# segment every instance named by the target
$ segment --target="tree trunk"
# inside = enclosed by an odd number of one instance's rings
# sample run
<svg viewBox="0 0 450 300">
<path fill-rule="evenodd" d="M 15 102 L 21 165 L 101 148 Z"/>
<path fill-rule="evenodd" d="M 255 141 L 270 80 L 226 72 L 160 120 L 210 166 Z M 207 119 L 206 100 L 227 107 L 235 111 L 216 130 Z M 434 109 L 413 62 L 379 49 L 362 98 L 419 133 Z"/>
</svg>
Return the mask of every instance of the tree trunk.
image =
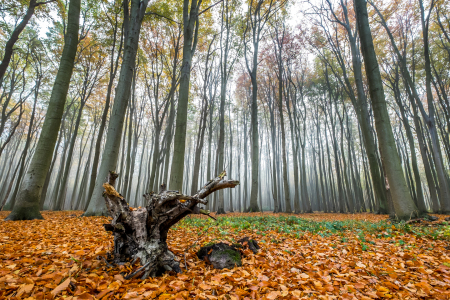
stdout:
<svg viewBox="0 0 450 300">
<path fill-rule="evenodd" d="M 114 56 L 116 44 L 117 32 L 118 25 L 117 22 L 117 14 L 113 34 L 113 41 L 111 53 L 109 80 L 106 97 L 104 110 L 103 108 L 101 121 L 95 147 L 93 162 L 90 176 L 88 193 L 87 197 L 88 201 L 84 210 L 86 210 L 88 206 L 94 189 L 100 155 L 101 146 L 104 132 L 106 125 L 110 104 L 111 100 L 112 88 L 114 83 L 115 77 L 117 73 L 119 61 L 123 43 L 123 30 L 121 34 L 121 38 L 117 55 L 115 62 L 114 61 Z"/>
<path fill-rule="evenodd" d="M 50 184 L 51 176 L 52 175 L 55 164 L 58 157 L 58 151 L 63 135 L 65 124 L 66 113 L 62 118 L 62 122 L 60 130 L 58 135 L 58 139 L 56 144 L 55 149 L 50 167 L 47 173 L 41 195 L 40 204 L 40 210 L 44 210 L 44 206 L 47 195 L 48 189 Z"/>
<path fill-rule="evenodd" d="M 87 99 L 82 99 L 80 105 L 76 121 L 74 128 L 69 146 L 69 150 L 66 159 L 63 176 L 60 189 L 56 201 L 56 205 L 54 210 L 61 210 L 64 208 L 65 198 L 65 191 L 72 163 L 73 153 L 75 147 L 76 139 L 78 134 L 78 130 L 81 120 L 82 112 Z"/>
<path fill-rule="evenodd" d="M 277 200 L 278 196 L 277 183 L 276 160 L 276 148 L 275 150 L 276 144 L 276 134 L 275 125 L 274 112 L 273 101 L 270 101 L 271 98 L 271 94 L 270 92 L 267 98 L 270 100 L 268 107 L 269 108 L 270 124 L 271 136 L 272 158 L 272 196 L 274 203 L 274 213 L 280 212 L 278 210 L 278 202 Z"/>
<path fill-rule="evenodd" d="M 88 133 L 88 136 L 86 140 L 86 144 L 85 142 L 83 146 L 83 141 L 85 133 L 87 129 L 87 126 L 86 126 L 80 139 L 80 147 L 78 161 L 76 174 L 75 179 L 70 199 L 70 210 L 73 210 L 73 205 L 75 197 L 77 193 L 77 189 L 79 181 L 82 162 L 84 155 L 85 149 L 89 141 L 90 134 L 91 132 Z M 95 137 L 95 133 L 94 131 L 94 135 Z"/>
<path fill-rule="evenodd" d="M 230 135 L 229 141 L 230 139 L 229 151 L 230 171 L 230 176 L 233 176 L 232 172 L 233 170 L 233 135 L 231 117 L 231 104 L 229 107 L 229 137 Z M 233 202 L 232 193 L 233 192 L 229 191 L 229 203 L 230 205 L 229 210 L 231 213 L 234 212 L 234 207 Z"/>
<path fill-rule="evenodd" d="M 381 20 L 381 24 L 385 29 L 388 35 L 395 53 L 401 65 L 401 70 L 405 87 L 413 109 L 417 109 L 418 106 L 421 113 L 428 126 L 429 131 L 432 136 L 436 134 L 436 129 L 434 119 L 434 109 L 433 98 L 431 88 L 431 73 L 428 42 L 428 19 L 425 26 L 423 4 L 421 0 L 420 3 L 423 33 L 425 62 L 426 80 L 426 92 L 429 111 L 429 115 L 425 111 L 423 105 L 417 91 L 412 77 L 406 65 L 406 57 L 400 53 L 393 36 L 383 16 L 378 9 L 373 3 L 369 3 L 373 6 Z M 444 198 L 440 198 L 441 202 L 441 209 L 445 210 L 444 205 L 448 207 L 450 206 L 450 193 L 441 158 L 441 153 L 438 139 L 436 138 L 431 149 L 437 159 L 434 161 L 440 175 L 438 178 L 439 185 L 444 188 Z M 430 191 L 435 188 L 430 185 Z M 425 169 L 427 163 L 424 162 Z M 428 184 L 430 181 L 427 176 Z M 419 146 L 420 144 L 420 136 L 419 138 Z M 437 201 L 433 201 L 435 204 Z"/>
<path fill-rule="evenodd" d="M 126 147 L 125 144 L 127 134 L 127 129 L 129 124 L 128 119 L 129 121 L 130 111 L 128 105 L 126 111 L 125 116 L 125 120 L 123 132 L 122 140 L 120 146 L 117 150 L 121 150 L 121 154 L 118 158 L 118 166 L 119 174 L 123 174 L 124 163 L 125 157 L 125 151 Z M 119 189 L 123 186 L 122 185 L 123 176 L 119 178 L 118 183 L 118 187 Z"/>
<path fill-rule="evenodd" d="M 84 215 L 86 216 L 99 215 L 106 215 L 106 208 L 102 198 L 102 192 L 101 187 L 110 170 L 115 170 L 117 166 L 118 155 L 119 155 L 120 142 L 122 135 L 125 114 L 131 90 L 131 82 L 136 64 L 136 58 L 142 21 L 144 17 L 148 1 L 131 0 L 131 7 L 130 16 L 128 13 L 128 1 L 124 1 L 124 14 L 125 18 L 124 22 L 125 42 L 123 59 L 116 91 L 116 95 L 112 109 L 110 122 L 108 128 L 106 141 L 98 174 L 95 182 L 94 191 L 91 197 L 89 205 Z"/>
<path fill-rule="evenodd" d="M 289 105 L 289 95 L 286 100 L 286 106 L 288 113 L 291 131 L 291 146 L 293 155 L 294 187 L 294 212 L 298 215 L 301 211 L 300 203 L 299 182 L 299 175 L 298 168 L 299 170 L 298 161 L 298 141 L 294 137 L 294 132 L 296 136 L 298 133 L 294 125 L 295 121 L 293 120 L 296 116 L 296 111 L 295 113 L 296 108 L 293 99 L 291 99 L 292 103 L 293 115 L 292 117 L 291 111 Z M 296 97 L 295 93 L 293 97 Z"/>
<path fill-rule="evenodd" d="M 251 77 L 252 85 L 251 117 L 251 134 L 252 132 L 251 141 L 251 188 L 250 203 L 247 209 L 250 212 L 260 212 L 257 201 L 258 196 L 259 164 L 259 143 L 258 120 L 258 112 L 257 93 L 258 89 L 256 76 L 257 54 L 254 57 L 254 70 Z M 258 49 L 257 45 L 255 49 Z M 257 53 L 257 50 L 254 52 Z"/>
<path fill-rule="evenodd" d="M 362 0 L 354 0 L 356 14 L 360 41 L 369 85 L 369 90 L 374 114 L 377 133 L 383 165 L 389 183 L 391 195 L 396 217 L 401 220 L 406 220 L 418 215 L 418 211 L 412 199 L 407 187 L 397 151 L 388 113 L 381 76 L 374 48 L 371 31 L 369 25 L 366 3 Z"/>
<path fill-rule="evenodd" d="M 448 175 L 444 169 L 439 139 L 437 132 L 435 118 L 435 111 L 432 88 L 431 85 L 432 78 L 430 56 L 430 51 L 428 35 L 429 35 L 429 24 L 431 12 L 435 3 L 433 1 L 426 18 L 423 4 L 423 0 L 419 1 L 421 12 L 421 16 L 424 57 L 426 80 L 426 92 L 428 109 L 429 113 L 426 123 L 430 133 L 434 158 L 441 194 L 440 200 L 441 204 L 441 213 L 450 213 L 450 188 L 448 179 Z"/>
<path fill-rule="evenodd" d="M 281 46 L 278 54 L 280 55 L 278 66 L 279 70 L 278 69 L 279 74 L 278 83 L 278 109 L 280 121 L 281 135 L 282 149 L 282 153 L 283 173 L 283 183 L 285 194 L 285 213 L 292 213 L 288 180 L 288 167 L 286 157 L 286 138 L 284 121 L 283 102 L 283 86 L 282 77 L 281 54 Z"/>
<path fill-rule="evenodd" d="M 5 174 L 6 162 L 7 161 L 11 161 L 8 165 L 8 171 L 7 171 L 1 186 L 0 195 L 0 199 L 2 199 L 6 192 L 10 176 L 9 177 L 12 167 L 17 159 L 15 159 L 18 149 L 19 151 L 19 147 L 21 140 L 20 136 L 17 140 L 16 144 L 13 146 L 14 152 L 9 155 L 5 157 L 4 155 L 3 167 L 1 173 L 1 174 Z M 21 158 L 23 154 L 23 150 L 19 157 L 19 164 Z M 15 176 L 11 177 L 15 179 Z M 17 166 L 19 165 L 18 163 Z"/>
<path fill-rule="evenodd" d="M 38 99 L 40 84 L 41 86 L 41 78 L 36 81 L 35 93 L 34 91 L 35 96 L 34 98 L 33 107 L 28 127 L 27 139 L 25 145 L 22 156 L 19 173 L 17 179 L 16 185 L 14 191 L 12 195 L 12 202 L 11 209 L 13 209 L 15 205 L 15 201 L 25 169 L 25 165 L 26 159 L 29 149 L 33 135 L 33 128 L 35 116 L 36 107 Z M 5 196 L 5 200 L 9 197 L 10 188 Z M 3 202 L 2 206 L 0 209 L 1 211 L 5 202 Z M 15 176 L 14 176 L 12 181 L 14 180 Z"/>
<path fill-rule="evenodd" d="M 380 213 L 386 213 L 387 209 L 386 207 L 387 203 L 386 196 L 383 189 L 383 183 L 381 179 L 380 168 L 377 161 L 377 153 L 374 141 L 373 131 L 370 125 L 370 118 L 366 94 L 364 90 L 360 54 L 357 47 L 356 38 L 351 32 L 350 26 L 347 30 L 350 43 L 352 58 L 353 72 L 357 89 L 357 97 L 353 103 L 361 129 L 364 144 L 369 163 L 369 167 L 377 201 L 380 205 Z M 346 20 L 348 24 L 348 16 Z"/>
<path fill-rule="evenodd" d="M 247 209 L 248 193 L 248 142 L 247 122 L 246 113 L 247 112 L 244 112 L 244 183 L 243 204 L 243 209 L 241 210 L 245 211 Z"/>
<path fill-rule="evenodd" d="M 42 188 L 52 159 L 56 141 L 60 126 L 72 73 L 77 49 L 80 9 L 80 0 L 70 0 L 68 16 L 68 24 L 67 31 L 64 38 L 65 42 L 60 64 L 50 98 L 50 100 L 41 133 L 35 152 L 27 172 L 24 177 L 14 209 L 7 218 L 9 220 L 19 220 L 42 219 L 39 209 L 40 200 Z"/>
<path fill-rule="evenodd" d="M 126 198 L 131 200 L 131 198 L 128 190 L 129 182 L 131 182 L 130 177 L 130 173 L 132 154 L 132 146 L 133 128 L 134 112 L 136 108 L 135 91 L 136 84 L 137 66 L 134 68 L 132 89 L 131 102 L 129 113 L 129 120 L 127 142 L 126 165 L 125 170 L 123 194 L 124 194 Z"/>
<path fill-rule="evenodd" d="M 10 181 L 5 193 L 0 209 L 0 211 L 2 211 L 7 201 L 14 183 L 16 181 L 17 181 L 16 185 L 19 185 L 20 183 L 18 179 L 17 180 L 16 175 L 22 164 L 23 159 L 26 154 L 26 152 L 22 151 L 22 153 L 19 159 L 19 161 L 15 169 L 11 178 L 10 177 Z M 14 204 L 14 200 L 13 198 L 12 205 Z"/>
<path fill-rule="evenodd" d="M 182 190 L 183 182 L 184 167 L 186 140 L 188 105 L 189 96 L 190 76 L 192 59 L 197 45 L 198 38 L 199 20 L 198 16 L 199 8 L 202 0 L 191 0 L 191 4 L 189 6 L 189 0 L 184 0 L 183 7 L 183 29 L 184 33 L 183 56 L 180 81 L 179 94 L 176 119 L 174 142 L 174 146 L 170 177 L 169 187 L 173 189 Z"/>
<path fill-rule="evenodd" d="M 405 109 L 402 102 L 398 85 L 398 78 L 396 78 L 395 94 L 394 96 L 399 108 L 402 118 L 403 125 L 405 129 L 408 142 L 410 148 L 412 164 L 413 171 L 414 175 L 415 185 L 414 193 L 416 194 L 417 202 L 417 206 L 421 213 L 426 213 L 427 209 L 424 200 L 422 188 L 422 184 L 419 171 L 415 149 L 414 139 L 413 136 L 408 119 L 406 115 Z"/>
<path fill-rule="evenodd" d="M 89 171 L 90 171 L 89 167 L 85 167 L 85 169 L 83 173 L 80 185 L 79 194 L 78 192 L 76 203 L 73 203 L 74 206 L 76 210 L 79 210 L 85 200 L 86 192 L 87 188 L 89 187 L 88 182 Z M 92 153 L 94 148 L 94 144 L 95 134 L 96 128 L 94 128 L 94 131 L 89 151 L 87 161 L 85 166 L 89 166 L 94 167 L 92 166 L 91 165 Z"/>
</svg>

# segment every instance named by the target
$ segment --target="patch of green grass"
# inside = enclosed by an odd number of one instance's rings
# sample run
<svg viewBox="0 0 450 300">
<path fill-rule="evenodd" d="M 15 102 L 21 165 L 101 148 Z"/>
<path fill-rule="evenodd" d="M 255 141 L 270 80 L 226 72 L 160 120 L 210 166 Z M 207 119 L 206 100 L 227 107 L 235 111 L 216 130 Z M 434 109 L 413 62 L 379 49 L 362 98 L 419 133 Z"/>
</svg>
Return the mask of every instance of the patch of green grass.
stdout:
<svg viewBox="0 0 450 300">
<path fill-rule="evenodd" d="M 354 232 L 358 237 L 361 243 L 372 243 L 367 240 L 370 235 L 374 234 L 379 238 L 393 238 L 400 235 L 408 234 L 414 234 L 419 237 L 423 236 L 430 237 L 434 239 L 450 237 L 450 226 L 446 226 L 442 228 L 423 227 L 412 226 L 403 222 L 396 223 L 394 228 L 389 220 L 375 222 L 356 220 L 334 221 L 315 221 L 294 216 L 218 216 L 216 220 L 192 217 L 186 218 L 179 222 L 175 228 L 180 227 L 197 228 L 198 232 L 217 233 L 221 235 L 227 235 L 231 230 L 238 233 L 244 230 L 251 230 L 261 235 L 265 235 L 269 231 L 274 231 L 294 236 L 299 238 L 305 233 L 311 233 L 326 237 L 336 234 L 341 235 L 341 243 L 346 243 L 347 239 L 342 235 L 346 232 Z"/>
<path fill-rule="evenodd" d="M 369 250 L 369 246 L 366 245 L 362 243 L 361 244 L 362 251 L 368 251 Z"/>
<path fill-rule="evenodd" d="M 220 232 L 224 232 L 226 228 L 232 228 L 238 232 L 244 230 L 255 230 L 261 234 L 270 230 L 288 234 L 305 232 L 318 233 L 322 233 L 326 235 L 333 234 L 349 230 L 353 231 L 358 230 L 362 232 L 369 233 L 380 232 L 387 229 L 390 225 L 387 221 L 383 221 L 375 223 L 354 220 L 342 221 L 314 221 L 293 216 L 281 216 L 277 217 L 271 216 L 232 217 L 220 216 L 212 227 L 217 228 Z M 177 226 L 186 227 L 196 227 L 200 229 L 205 229 L 209 230 L 214 220 L 191 217 L 183 219 Z"/>
</svg>

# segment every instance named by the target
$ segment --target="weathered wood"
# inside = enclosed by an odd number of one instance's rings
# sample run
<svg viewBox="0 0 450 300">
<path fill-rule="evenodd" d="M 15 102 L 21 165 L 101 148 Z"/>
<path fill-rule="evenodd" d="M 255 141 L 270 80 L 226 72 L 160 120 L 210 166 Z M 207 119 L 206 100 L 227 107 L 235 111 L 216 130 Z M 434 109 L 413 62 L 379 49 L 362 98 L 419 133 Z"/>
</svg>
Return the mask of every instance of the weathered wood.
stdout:
<svg viewBox="0 0 450 300">
<path fill-rule="evenodd" d="M 184 195 L 178 191 L 166 190 L 166 184 L 161 185 L 158 195 L 152 192 L 144 195 L 147 206 L 136 208 L 130 208 L 125 198 L 116 191 L 114 187 L 118 174 L 114 172 L 109 172 L 108 182 L 103 185 L 105 189 L 104 193 L 105 203 L 112 220 L 110 224 L 104 224 L 105 230 L 113 232 L 114 236 L 114 263 L 118 264 L 139 259 L 142 267 L 131 274 L 130 278 L 143 273 L 142 278 L 158 276 L 167 270 L 181 272 L 179 264 L 175 259 L 175 255 L 168 249 L 166 241 L 169 229 L 187 215 L 192 214 L 209 214 L 197 205 L 199 204 L 207 205 L 208 201 L 203 199 L 214 192 L 226 188 L 234 188 L 240 181 L 228 180 L 224 179 L 226 172 L 224 171 L 217 177 L 205 184 L 194 196 Z"/>
</svg>

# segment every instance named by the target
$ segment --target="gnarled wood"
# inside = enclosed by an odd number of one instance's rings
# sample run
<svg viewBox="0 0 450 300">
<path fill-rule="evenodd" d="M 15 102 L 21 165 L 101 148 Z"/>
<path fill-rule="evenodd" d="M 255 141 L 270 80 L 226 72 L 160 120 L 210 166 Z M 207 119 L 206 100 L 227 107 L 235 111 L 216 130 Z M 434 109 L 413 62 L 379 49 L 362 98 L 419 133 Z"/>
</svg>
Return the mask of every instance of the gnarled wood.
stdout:
<svg viewBox="0 0 450 300">
<path fill-rule="evenodd" d="M 129 275 L 130 278 L 143 273 L 142 278 L 153 277 L 161 274 L 168 269 L 177 272 L 181 272 L 179 264 L 175 259 L 174 254 L 168 249 L 166 241 L 169 229 L 187 215 L 192 214 L 206 214 L 206 212 L 196 205 L 201 204 L 205 205 L 209 202 L 203 199 L 214 192 L 226 188 L 233 188 L 238 185 L 240 181 L 228 180 L 224 179 L 226 172 L 224 171 L 217 177 L 205 184 L 194 196 L 184 195 L 176 191 L 166 190 L 166 185 L 162 184 L 158 194 L 152 192 L 144 195 L 147 205 L 139 208 L 130 208 L 126 200 L 115 190 L 114 185 L 119 174 L 109 171 L 108 182 L 104 184 L 104 197 L 109 214 L 113 218 L 110 224 L 105 224 L 105 230 L 114 232 L 114 263 L 121 263 L 140 259 L 141 268 Z"/>
</svg>

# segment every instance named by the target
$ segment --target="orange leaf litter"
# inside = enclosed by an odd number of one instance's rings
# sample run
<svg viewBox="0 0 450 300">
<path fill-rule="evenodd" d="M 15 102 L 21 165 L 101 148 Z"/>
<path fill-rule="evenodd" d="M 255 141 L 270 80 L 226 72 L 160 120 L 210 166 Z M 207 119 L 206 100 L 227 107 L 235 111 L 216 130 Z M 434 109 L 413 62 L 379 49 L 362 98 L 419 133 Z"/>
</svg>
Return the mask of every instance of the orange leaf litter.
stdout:
<svg viewBox="0 0 450 300">
<path fill-rule="evenodd" d="M 123 276 L 138 267 L 126 265 L 109 267 L 99 256 L 104 256 L 113 247 L 112 234 L 104 231 L 102 224 L 110 222 L 106 217 L 79 218 L 82 212 L 43 212 L 44 220 L 10 222 L 0 221 L 0 299 L 228 299 L 232 300 L 243 299 L 450 299 L 450 260 L 448 242 L 406 233 L 397 239 L 413 247 L 403 247 L 391 239 L 379 238 L 374 234 L 368 235 L 374 243 L 368 251 L 363 251 L 356 232 L 347 232 L 324 237 L 307 232 L 299 238 L 273 231 L 265 232 L 266 236 L 258 235 L 256 231 L 245 230 L 235 234 L 231 228 L 228 237 L 237 238 L 247 235 L 260 241 L 261 251 L 255 255 L 246 249 L 242 267 L 229 270 L 216 270 L 195 256 L 199 246 L 211 240 L 220 241 L 223 237 L 208 235 L 199 236 L 199 229 L 179 227 L 170 231 L 168 243 L 169 247 L 179 259 L 183 274 L 168 273 L 158 278 L 125 280 Z M 316 213 L 296 216 L 317 221 L 354 220 L 378 221 L 388 218 L 382 215 L 364 214 L 328 214 Z M 242 214 L 234 213 L 226 216 L 256 216 L 261 214 Z M 186 271 L 184 256 L 186 250 L 194 243 L 198 245 L 189 249 L 186 254 Z M 9 212 L 0 212 L 0 220 L 5 218 Z M 340 242 L 344 236 L 347 242 Z"/>
</svg>

